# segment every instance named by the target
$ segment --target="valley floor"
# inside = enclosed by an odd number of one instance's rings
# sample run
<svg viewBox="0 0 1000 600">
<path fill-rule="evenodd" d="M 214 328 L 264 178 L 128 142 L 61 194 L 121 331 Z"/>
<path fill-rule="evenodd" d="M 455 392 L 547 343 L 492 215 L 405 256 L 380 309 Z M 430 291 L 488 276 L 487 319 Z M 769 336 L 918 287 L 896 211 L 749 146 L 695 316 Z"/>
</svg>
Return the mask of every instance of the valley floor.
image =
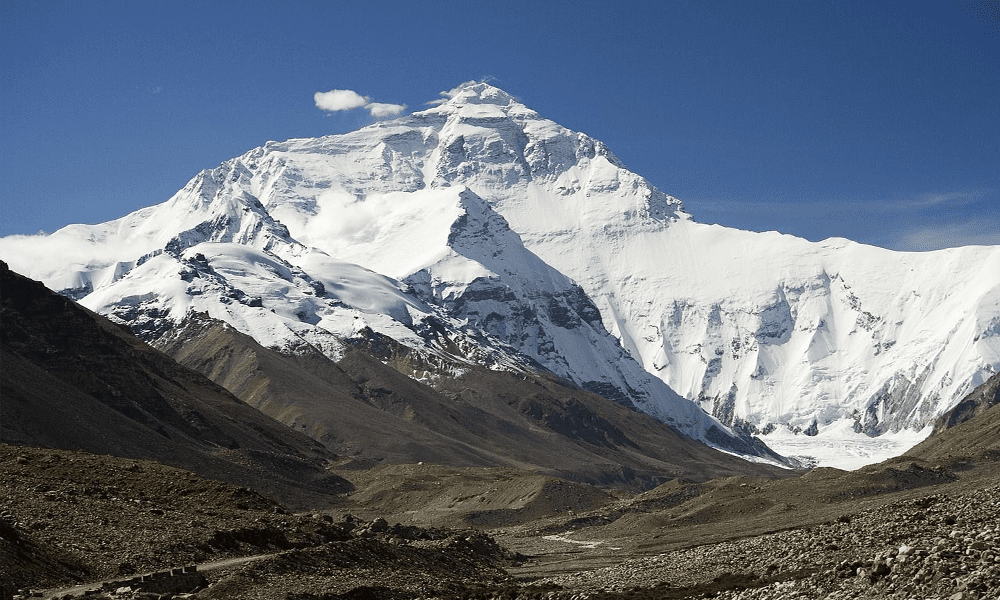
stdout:
<svg viewBox="0 0 1000 600">
<path fill-rule="evenodd" d="M 152 463 L 57 450 L 1 446 L 3 579 L 15 583 L 10 595 L 45 588 L 45 597 L 83 597 L 82 584 L 193 564 L 215 563 L 215 569 L 201 568 L 210 584 L 192 598 L 330 599 L 505 598 L 902 598 L 994 599 L 1000 591 L 1000 466 L 988 457 L 932 465 L 904 459 L 847 473 L 827 468 L 785 480 L 737 477 L 697 484 L 674 481 L 640 494 L 614 492 L 509 469 L 462 469 L 417 465 L 393 465 L 337 473 L 355 487 L 325 510 L 293 515 L 254 493 Z M 140 589 L 89 593 L 90 598 L 140 598 Z M 219 560 L 251 556 L 259 559 L 220 566 Z"/>
</svg>

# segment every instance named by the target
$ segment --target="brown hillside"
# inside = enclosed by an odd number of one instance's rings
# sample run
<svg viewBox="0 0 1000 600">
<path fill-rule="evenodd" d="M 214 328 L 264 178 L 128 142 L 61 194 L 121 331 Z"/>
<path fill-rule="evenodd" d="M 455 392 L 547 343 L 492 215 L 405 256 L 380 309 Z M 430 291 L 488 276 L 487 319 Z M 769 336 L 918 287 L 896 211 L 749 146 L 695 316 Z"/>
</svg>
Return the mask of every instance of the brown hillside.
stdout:
<svg viewBox="0 0 1000 600">
<path fill-rule="evenodd" d="M 313 504 L 339 490 L 338 480 L 327 475 L 325 464 L 337 458 L 320 444 L 260 413 L 212 382 L 142 342 L 121 327 L 32 281 L 12 272 L 0 262 L 2 298 L 0 338 L 0 412 L 0 439 L 3 443 L 70 449 L 141 459 L 153 459 L 213 478 L 254 488 L 294 505 Z"/>
</svg>

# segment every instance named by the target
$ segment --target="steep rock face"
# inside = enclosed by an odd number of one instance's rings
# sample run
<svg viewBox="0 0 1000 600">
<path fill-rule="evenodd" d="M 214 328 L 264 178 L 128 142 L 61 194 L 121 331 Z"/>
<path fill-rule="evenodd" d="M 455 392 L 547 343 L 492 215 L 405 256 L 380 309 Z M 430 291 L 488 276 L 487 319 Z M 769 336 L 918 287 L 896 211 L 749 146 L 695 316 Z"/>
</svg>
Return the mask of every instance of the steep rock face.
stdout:
<svg viewBox="0 0 1000 600">
<path fill-rule="evenodd" d="M 647 368 L 727 422 L 740 419 L 762 428 L 773 422 L 804 428 L 816 421 L 820 428 L 842 418 L 853 421 L 856 430 L 872 435 L 926 425 L 997 368 L 1000 346 L 996 327 L 1000 296 L 996 282 L 1000 259 L 996 248 L 964 248 L 924 254 L 895 253 L 836 240 L 813 244 L 785 236 L 738 232 L 686 222 L 675 224 L 662 240 L 632 240 L 633 252 L 643 254 L 657 247 L 662 257 L 690 255 L 694 246 L 702 248 L 697 272 L 668 258 L 669 268 L 641 274 L 630 303 L 611 304 L 617 296 L 591 294 L 598 306 L 614 305 L 619 319 L 608 328 L 621 333 L 623 342 Z"/>
<path fill-rule="evenodd" d="M 768 431 L 779 425 L 815 433 L 840 420 L 869 435 L 927 425 L 1000 367 L 1000 247 L 971 247 L 925 253 L 898 253 L 835 239 L 817 243 L 775 233 L 752 233 L 693 222 L 680 203 L 628 170 L 602 143 L 545 119 L 504 92 L 484 83 L 454 89 L 439 106 L 342 135 L 268 143 L 197 177 L 169 202 L 100 226 L 70 226 L 47 238 L 0 242 L 4 257 L 88 305 L 132 323 L 149 320 L 150 335 L 160 335 L 167 308 L 174 324 L 191 308 L 206 311 L 269 346 L 293 351 L 297 344 L 312 344 L 336 359 L 340 341 L 367 328 L 453 364 L 456 347 L 462 360 L 515 371 L 539 365 L 582 386 L 623 401 L 703 438 L 714 425 L 672 390 L 743 432 Z M 218 275 L 239 262 L 235 247 L 251 248 L 255 265 L 274 264 L 245 277 L 233 266 L 210 306 L 201 304 L 193 279 L 168 305 L 130 290 L 157 259 L 162 280 L 175 280 L 172 269 L 191 274 L 200 253 Z M 59 263 L 39 258 L 72 243 L 87 250 Z M 363 288 L 375 284 L 375 303 Z"/>
<path fill-rule="evenodd" d="M 1000 456 L 1000 374 L 997 374 L 975 389 L 935 422 L 933 433 L 924 441 L 907 451 L 905 455 L 917 457 L 927 461 L 939 461 L 947 463 L 964 462 L 964 467 L 980 464 L 994 463 Z"/>
<path fill-rule="evenodd" d="M 985 413 L 1000 403 L 1000 374 L 995 374 L 958 403 L 951 409 L 940 416 L 934 424 L 933 434 L 936 435 L 969 421 Z"/>
</svg>

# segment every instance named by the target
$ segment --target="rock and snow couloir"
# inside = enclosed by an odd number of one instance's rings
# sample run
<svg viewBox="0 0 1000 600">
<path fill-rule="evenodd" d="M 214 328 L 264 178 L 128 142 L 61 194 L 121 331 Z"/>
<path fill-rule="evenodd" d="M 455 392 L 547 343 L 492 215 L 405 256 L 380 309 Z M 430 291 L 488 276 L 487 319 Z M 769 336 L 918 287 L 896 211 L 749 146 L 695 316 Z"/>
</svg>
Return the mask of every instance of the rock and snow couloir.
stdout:
<svg viewBox="0 0 1000 600">
<path fill-rule="evenodd" d="M 754 233 L 694 222 L 680 203 L 625 168 L 602 143 L 546 120 L 498 88 L 480 83 L 462 85 L 438 106 L 341 135 L 269 143 L 199 175 L 168 201 L 102 225 L 72 225 L 49 235 L 0 239 L 0 254 L 13 268 L 126 323 L 155 340 L 193 309 L 227 322 L 265 345 L 291 351 L 305 343 L 336 359 L 344 339 L 374 331 L 460 367 L 462 360 L 515 370 L 539 365 L 590 390 L 637 407 L 703 440 L 717 423 L 678 392 L 728 425 L 754 432 L 795 429 L 810 433 L 845 426 L 872 436 L 927 425 L 1000 367 L 1000 247 L 969 247 L 922 253 L 900 253 L 834 239 L 816 243 L 777 233 Z"/>
</svg>

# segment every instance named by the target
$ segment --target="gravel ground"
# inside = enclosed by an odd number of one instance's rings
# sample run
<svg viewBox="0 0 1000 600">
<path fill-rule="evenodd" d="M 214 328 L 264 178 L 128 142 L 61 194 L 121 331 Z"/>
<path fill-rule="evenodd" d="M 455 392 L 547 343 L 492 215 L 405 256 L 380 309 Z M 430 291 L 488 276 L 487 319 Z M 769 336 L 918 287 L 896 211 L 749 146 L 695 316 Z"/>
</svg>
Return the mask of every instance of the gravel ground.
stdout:
<svg viewBox="0 0 1000 600">
<path fill-rule="evenodd" d="M 821 598 L 943 598 L 962 600 L 1000 597 L 1000 486 L 956 495 L 935 494 L 920 499 L 894 503 L 819 526 L 698 547 L 624 562 L 612 567 L 537 581 L 575 591 L 583 597 L 606 597 L 620 595 L 631 597 L 686 597 L 715 591 L 717 598 L 736 599 Z M 722 590 L 716 588 L 746 588 Z"/>
<path fill-rule="evenodd" d="M 515 559 L 488 536 L 473 531 L 453 534 L 442 540 L 411 540 L 391 534 L 332 543 L 317 547 L 287 552 L 276 557 L 257 562 L 231 573 L 196 598 L 211 599 L 235 598 L 268 600 L 276 598 L 318 598 L 363 597 L 367 593 L 374 597 L 397 598 L 463 597 L 469 588 L 497 588 L 514 582 L 502 567 Z"/>
<path fill-rule="evenodd" d="M 249 490 L 201 478 L 191 473 L 149 461 L 138 461 L 62 450 L 34 449 L 0 445 L 0 522 L 4 526 L 3 544 L 10 558 L 0 565 L 0 577 L 18 587 L 49 587 L 73 580 L 83 581 L 151 571 L 231 556 L 239 556 L 268 548 L 281 549 L 309 543 L 315 526 L 287 514 L 277 503 Z"/>
</svg>

